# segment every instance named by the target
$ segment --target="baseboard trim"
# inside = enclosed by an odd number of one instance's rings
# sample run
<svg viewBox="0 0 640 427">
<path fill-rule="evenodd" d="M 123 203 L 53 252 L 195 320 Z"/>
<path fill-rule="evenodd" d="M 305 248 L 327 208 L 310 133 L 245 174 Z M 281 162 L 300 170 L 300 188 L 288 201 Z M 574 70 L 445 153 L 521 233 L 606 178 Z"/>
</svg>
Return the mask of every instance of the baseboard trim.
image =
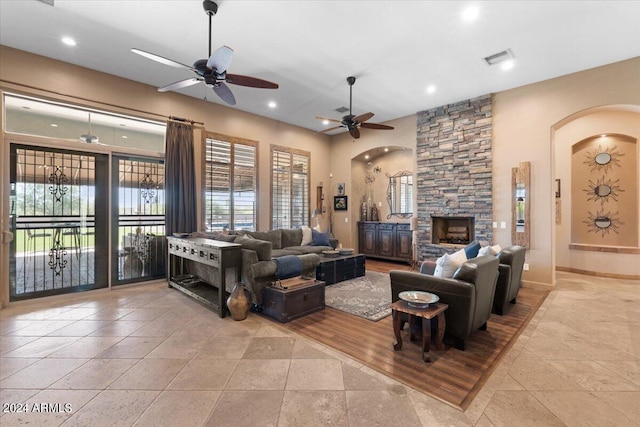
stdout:
<svg viewBox="0 0 640 427">
<path fill-rule="evenodd" d="M 598 277 L 619 279 L 632 280 L 640 280 L 640 275 L 632 275 L 613 273 L 605 273 L 579 269 L 568 267 L 556 266 L 556 271 L 568 272 L 586 275 Z"/>
<path fill-rule="evenodd" d="M 550 291 L 554 289 L 555 285 L 547 283 L 530 281 L 526 280 L 522 280 L 521 282 L 521 286 L 525 288 L 528 288 L 537 290 Z"/>
</svg>

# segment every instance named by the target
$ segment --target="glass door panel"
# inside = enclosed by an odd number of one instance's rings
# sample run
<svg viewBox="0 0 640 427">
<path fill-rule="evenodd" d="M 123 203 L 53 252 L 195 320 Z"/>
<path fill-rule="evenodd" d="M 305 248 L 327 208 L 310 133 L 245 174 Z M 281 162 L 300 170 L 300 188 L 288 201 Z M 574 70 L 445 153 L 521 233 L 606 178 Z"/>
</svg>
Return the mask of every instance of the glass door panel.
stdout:
<svg viewBox="0 0 640 427">
<path fill-rule="evenodd" d="M 164 215 L 164 160 L 123 156 L 114 156 L 112 170 L 112 199 L 113 217 L 117 226 L 112 227 L 112 283 L 116 285 L 166 277 L 165 268 L 166 245 Z"/>
<path fill-rule="evenodd" d="M 10 144 L 10 227 L 15 237 L 11 244 L 10 271 L 10 300 L 13 301 L 107 286 L 107 262 L 96 262 L 107 259 L 104 255 L 108 250 L 106 244 L 107 224 L 106 199 L 107 156 L 64 150 L 56 150 L 16 144 Z M 102 185 L 97 184 L 102 178 Z M 102 235 L 104 239 L 95 238 Z"/>
</svg>

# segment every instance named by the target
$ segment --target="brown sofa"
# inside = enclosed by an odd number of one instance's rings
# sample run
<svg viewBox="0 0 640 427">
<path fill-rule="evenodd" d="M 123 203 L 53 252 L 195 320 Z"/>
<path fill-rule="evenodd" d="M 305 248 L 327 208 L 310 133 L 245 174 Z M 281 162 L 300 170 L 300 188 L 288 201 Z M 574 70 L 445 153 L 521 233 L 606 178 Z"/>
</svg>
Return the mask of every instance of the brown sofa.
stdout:
<svg viewBox="0 0 640 427">
<path fill-rule="evenodd" d="M 465 340 L 472 333 L 478 329 L 486 330 L 486 323 L 491 313 L 498 274 L 498 258 L 494 256 L 481 256 L 466 261 L 456 272 L 453 278 L 443 278 L 417 272 L 392 270 L 390 275 L 392 294 L 392 301 L 397 301 L 399 292 L 410 290 L 430 292 L 439 296 L 441 302 L 450 305 L 445 312 L 446 323 L 445 336 L 454 342 L 455 347 L 461 350 L 466 348 Z"/>
</svg>

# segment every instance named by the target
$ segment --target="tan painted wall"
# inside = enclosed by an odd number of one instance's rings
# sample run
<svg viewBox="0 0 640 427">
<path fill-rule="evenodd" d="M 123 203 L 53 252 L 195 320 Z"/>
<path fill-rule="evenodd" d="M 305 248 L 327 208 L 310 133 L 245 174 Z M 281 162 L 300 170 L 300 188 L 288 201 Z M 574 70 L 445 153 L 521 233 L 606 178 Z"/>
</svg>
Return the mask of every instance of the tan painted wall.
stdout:
<svg viewBox="0 0 640 427">
<path fill-rule="evenodd" d="M 554 246 L 555 230 L 554 148 L 553 135 L 554 127 L 560 126 L 565 119 L 584 110 L 607 105 L 623 105 L 640 106 L 640 57 L 505 91 L 494 94 L 493 167 L 494 221 L 506 223 L 506 228 L 494 229 L 494 241 L 504 247 L 511 244 L 511 169 L 523 161 L 531 161 L 532 202 L 531 211 L 532 223 L 531 246 L 526 258 L 531 270 L 523 274 L 524 284 L 550 286 L 555 282 Z M 366 150 L 388 144 L 403 145 L 415 150 L 416 116 L 412 115 L 387 123 L 397 127 L 394 131 L 367 134 L 354 141 L 346 132 L 332 138 L 331 166 L 334 182 L 346 181 L 349 159 Z M 342 241 L 347 241 L 345 236 L 350 235 L 350 245 L 357 245 L 356 229 L 343 225 L 343 218 L 336 230 Z"/>
<path fill-rule="evenodd" d="M 0 45 L 0 90 L 26 94 L 94 108 L 161 121 L 172 115 L 203 123 L 208 131 L 259 141 L 259 189 L 258 228 L 269 229 L 270 205 L 270 144 L 300 148 L 311 153 L 310 200 L 316 200 L 316 184 L 322 181 L 329 182 L 330 164 L 326 160 L 330 158 L 330 145 L 328 136 L 302 128 L 172 92 L 159 93 L 155 87 L 143 84 L 6 47 Z M 1 159 L 0 186 L 2 190 L 0 201 L 1 212 L 7 212 L 8 198 L 8 164 L 5 158 L 8 152 L 8 144 L 3 138 L 0 145 Z M 1 245 L 0 264 L 4 277 L 8 264 L 8 245 Z M 3 276 L 0 285 L 0 306 L 8 294 L 6 281 Z M 193 135 L 198 144 L 201 140 L 200 131 Z M 196 164 L 199 164 L 199 151 L 197 151 Z M 0 224 L 3 230 L 9 229 L 4 224 Z"/>
<path fill-rule="evenodd" d="M 362 130 L 360 139 L 355 140 L 346 132 L 333 136 L 331 142 L 332 146 L 330 162 L 332 174 L 331 183 L 345 182 L 349 183 L 353 179 L 357 187 L 358 176 L 364 177 L 364 171 L 355 171 L 352 176 L 352 160 L 358 155 L 374 148 L 390 146 L 398 146 L 405 147 L 415 154 L 417 129 L 415 114 L 384 123 L 396 128 L 392 130 L 379 131 L 366 129 Z M 357 222 L 360 216 L 359 206 L 350 200 L 349 212 L 334 212 L 334 233 L 345 247 L 358 248 L 357 229 Z M 410 166 L 403 162 L 402 168 L 406 167 L 415 173 L 415 155 Z M 380 198 L 375 194 L 377 201 L 385 202 L 385 198 Z M 376 180 L 382 180 L 381 176 L 385 178 L 383 173 L 377 176 Z M 370 121 L 375 122 L 375 117 Z M 352 188 L 348 184 L 347 188 Z"/>
<path fill-rule="evenodd" d="M 640 105 L 634 108 L 627 106 L 612 106 L 604 108 L 597 108 L 580 112 L 559 124 L 553 133 L 555 166 L 555 178 L 561 179 L 562 187 L 560 211 L 561 223 L 556 225 L 556 265 L 565 268 L 596 272 L 605 272 L 631 276 L 640 276 L 640 265 L 637 261 L 639 255 L 570 250 L 568 244 L 572 243 L 570 219 L 574 208 L 571 203 L 571 169 L 566 167 L 567 161 L 571 156 L 573 146 L 576 142 L 581 141 L 594 135 L 613 133 L 627 135 L 640 141 Z M 636 192 L 640 185 L 640 153 L 636 148 L 636 158 L 627 160 L 635 161 L 636 181 Z M 636 231 L 635 238 L 640 242 L 640 232 L 637 228 L 640 218 L 640 212 L 636 212 L 636 219 L 632 218 L 628 221 L 635 221 Z"/>
<path fill-rule="evenodd" d="M 640 56 L 633 59 L 494 94 L 493 183 L 495 220 L 510 223 L 511 213 L 510 206 L 511 168 L 522 161 L 531 161 L 532 197 L 531 213 L 532 221 L 531 249 L 527 253 L 527 261 L 530 265 L 530 271 L 524 273 L 523 280 L 530 283 L 553 284 L 555 280 L 554 257 L 555 218 L 554 214 L 555 196 L 553 136 L 553 128 L 566 118 L 584 110 L 605 105 L 640 105 Z M 502 245 L 510 243 L 510 227 L 495 230 L 493 238 Z"/>
<path fill-rule="evenodd" d="M 311 152 L 310 200 L 316 200 L 316 184 L 322 181 L 328 182 L 330 169 L 327 161 L 330 151 L 329 137 L 312 131 L 173 92 L 161 93 L 154 87 L 13 49 L 0 46 L 0 76 L 3 90 L 10 90 L 16 87 L 6 82 L 13 82 L 45 90 L 26 90 L 34 94 L 111 111 L 159 120 L 173 115 L 204 123 L 206 130 L 259 142 L 259 216 L 258 223 L 260 229 L 269 229 L 270 171 L 270 144 L 299 148 Z M 57 95 L 48 91 L 69 96 Z"/>
<path fill-rule="evenodd" d="M 578 142 L 573 146 L 571 161 L 572 180 L 571 185 L 571 210 L 572 243 L 598 245 L 638 247 L 638 215 L 637 158 L 635 139 L 618 135 L 608 135 L 603 137 L 598 136 Z M 604 198 L 597 198 L 591 186 L 605 183 L 610 185 L 612 189 L 611 196 Z M 599 217 L 602 213 L 613 221 L 610 227 L 601 231 L 589 218 Z M 612 160 L 605 166 L 598 166 L 594 161 L 595 155 L 602 152 L 611 152 Z"/>
<path fill-rule="evenodd" d="M 157 120 L 162 116 L 175 115 L 204 123 L 207 130 L 259 141 L 259 198 L 261 206 L 259 213 L 259 228 L 268 229 L 270 143 L 295 147 L 312 152 L 311 179 L 311 200 L 315 200 L 315 187 L 320 182 L 325 182 L 325 193 L 333 195 L 335 183 L 351 181 L 351 159 L 369 149 L 390 145 L 401 146 L 416 150 L 416 115 L 411 115 L 386 123 L 397 128 L 392 131 L 363 131 L 361 139 L 353 140 L 347 132 L 330 138 L 315 132 L 174 93 L 159 94 L 153 87 L 0 46 L 0 77 L 3 89 L 17 89 L 10 82 L 50 90 L 59 94 L 33 89 L 27 93 Z M 600 106 L 622 104 L 640 106 L 640 57 L 617 63 L 494 94 L 493 164 L 494 220 L 507 222 L 507 228 L 494 230 L 494 240 L 504 246 L 510 244 L 511 192 L 511 168 L 522 161 L 530 161 L 532 166 L 532 240 L 526 258 L 532 270 L 524 274 L 525 283 L 554 284 L 554 223 L 553 128 L 566 118 L 583 110 Z M 359 213 L 350 199 L 349 211 L 334 213 L 334 233 L 346 247 L 357 247 L 357 231 L 355 226 Z M 6 206 L 8 195 L 2 193 L 2 204 Z M 0 184 L 4 190 L 7 177 L 3 175 Z"/>
</svg>

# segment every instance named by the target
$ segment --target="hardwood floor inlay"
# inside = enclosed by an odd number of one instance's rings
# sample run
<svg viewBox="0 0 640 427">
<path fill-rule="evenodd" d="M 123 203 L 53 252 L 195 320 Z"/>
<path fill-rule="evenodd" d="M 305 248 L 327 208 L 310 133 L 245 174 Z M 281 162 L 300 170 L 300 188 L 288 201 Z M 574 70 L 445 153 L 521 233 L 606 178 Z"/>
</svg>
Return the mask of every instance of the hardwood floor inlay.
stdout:
<svg viewBox="0 0 640 427">
<path fill-rule="evenodd" d="M 515 305 L 503 316 L 492 314 L 486 331 L 476 331 L 467 339 L 467 350 L 463 351 L 447 346 L 445 351 L 431 350 L 432 363 L 423 363 L 421 356 L 420 339 L 410 342 L 407 326 L 403 332 L 404 345 L 400 351 L 393 351 L 394 336 L 391 316 L 374 322 L 327 307 L 324 311 L 312 314 L 282 325 L 287 328 L 337 350 L 357 360 L 371 368 L 461 410 L 466 409 L 503 357 L 533 316 L 548 294 L 548 291 L 521 288 Z M 410 270 L 407 265 L 367 260 L 367 271 Z"/>
</svg>

